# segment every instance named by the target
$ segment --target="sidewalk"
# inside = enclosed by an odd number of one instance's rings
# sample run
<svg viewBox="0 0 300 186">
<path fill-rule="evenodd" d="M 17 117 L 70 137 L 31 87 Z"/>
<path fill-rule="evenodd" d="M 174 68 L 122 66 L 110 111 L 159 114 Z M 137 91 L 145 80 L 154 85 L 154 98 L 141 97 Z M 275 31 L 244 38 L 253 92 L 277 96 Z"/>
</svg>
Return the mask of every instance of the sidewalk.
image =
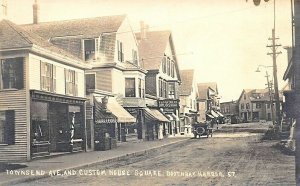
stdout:
<svg viewBox="0 0 300 186">
<path fill-rule="evenodd" d="M 65 155 L 46 159 L 34 160 L 23 164 L 29 167 L 22 169 L 17 169 L 17 171 L 23 170 L 28 172 L 32 170 L 33 171 L 32 175 L 15 175 L 17 174 L 9 175 L 5 172 L 0 173 L 0 185 L 8 185 L 20 183 L 27 181 L 48 177 L 50 178 L 49 171 L 61 170 L 61 171 L 74 169 L 83 168 L 95 165 L 102 163 L 108 163 L 117 161 L 122 159 L 126 157 L 132 157 L 149 153 L 152 150 L 158 149 L 175 143 L 179 143 L 185 141 L 190 138 L 165 138 L 167 139 L 152 141 L 135 141 L 120 143 L 118 147 L 114 149 L 106 151 L 101 151 L 83 152 Z M 45 174 L 41 175 L 36 174 L 37 171 L 45 171 Z"/>
</svg>

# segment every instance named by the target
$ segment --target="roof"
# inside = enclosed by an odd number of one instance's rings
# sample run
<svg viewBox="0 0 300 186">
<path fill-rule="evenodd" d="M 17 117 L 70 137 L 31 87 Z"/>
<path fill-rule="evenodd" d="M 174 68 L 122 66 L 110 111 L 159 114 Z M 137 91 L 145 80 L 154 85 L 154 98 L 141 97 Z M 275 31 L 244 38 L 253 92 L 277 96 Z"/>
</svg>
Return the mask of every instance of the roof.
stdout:
<svg viewBox="0 0 300 186">
<path fill-rule="evenodd" d="M 158 70 L 160 67 L 161 61 L 164 56 L 171 34 L 171 32 L 169 31 L 148 31 L 147 34 L 147 38 L 145 39 L 140 40 L 140 42 L 138 46 L 139 50 L 139 54 L 141 58 L 143 61 L 144 68 L 147 70 Z M 136 36 L 139 41 L 140 35 L 140 33 L 136 33 Z"/>
<path fill-rule="evenodd" d="M 180 86 L 179 87 L 179 95 L 190 95 L 192 91 L 193 85 L 194 71 L 193 69 L 190 69 L 186 70 L 180 70 L 180 74 L 182 82 Z"/>
<path fill-rule="evenodd" d="M 119 28 L 127 15 L 116 15 L 114 16 L 106 16 L 93 18 L 77 19 L 68 20 L 60 21 L 44 22 L 36 24 L 30 24 L 22 25 L 23 28 L 37 33 L 39 35 L 44 38 L 48 38 L 67 36 L 78 36 L 93 37 L 100 36 L 101 33 L 114 32 L 118 31 Z"/>
<path fill-rule="evenodd" d="M 54 52 L 56 54 L 73 59 L 79 62 L 80 63 L 84 63 L 82 60 L 73 55 L 69 53 L 64 50 L 57 47 L 51 43 L 32 32 L 24 30 L 24 29 L 8 20 L 4 20 L 0 21 L 0 50 L 26 48 L 32 48 L 33 46 L 37 46 L 47 50 L 50 51 L 48 52 L 50 56 L 50 52 Z"/>
<path fill-rule="evenodd" d="M 244 93 L 249 97 L 250 101 L 256 102 L 263 101 L 270 101 L 270 98 L 269 91 L 266 87 L 266 89 L 244 89 L 242 92 L 238 101 L 238 103 Z M 282 100 L 282 92 L 283 91 L 279 92 L 279 96 L 280 98 L 278 99 Z"/>
<path fill-rule="evenodd" d="M 215 82 L 208 82 L 206 83 L 199 83 L 197 84 L 198 90 L 198 95 L 199 99 L 207 99 L 208 97 L 207 92 L 209 88 L 217 92 L 218 92 L 217 87 L 217 83 Z"/>
</svg>

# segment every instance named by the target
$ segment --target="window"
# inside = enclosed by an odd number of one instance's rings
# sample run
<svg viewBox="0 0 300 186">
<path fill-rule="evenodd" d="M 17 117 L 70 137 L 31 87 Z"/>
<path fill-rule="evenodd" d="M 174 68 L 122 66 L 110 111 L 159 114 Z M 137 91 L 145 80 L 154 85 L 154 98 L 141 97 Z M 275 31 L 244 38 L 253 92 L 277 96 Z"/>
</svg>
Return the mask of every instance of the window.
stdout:
<svg viewBox="0 0 300 186">
<path fill-rule="evenodd" d="M 78 72 L 77 74 L 74 70 L 70 70 L 66 69 L 65 72 L 66 88 L 66 94 L 69 95 L 77 96 L 78 94 Z"/>
<path fill-rule="evenodd" d="M 244 93 L 244 101 L 246 99 L 246 95 Z"/>
<path fill-rule="evenodd" d="M 138 65 L 137 52 L 138 51 L 132 50 L 132 62 L 133 64 Z"/>
<path fill-rule="evenodd" d="M 269 102 L 267 105 L 268 110 L 269 109 L 270 109 L 271 104 Z"/>
<path fill-rule="evenodd" d="M 125 78 L 125 97 L 136 97 L 135 92 L 135 78 Z"/>
<path fill-rule="evenodd" d="M 139 96 L 137 97 L 142 97 L 142 81 L 139 77 L 138 82 L 138 88 Z"/>
<path fill-rule="evenodd" d="M 48 114 L 49 114 L 48 107 L 48 103 L 44 102 L 33 101 L 32 103 L 31 101 L 31 116 L 32 134 L 32 139 L 35 141 L 49 141 L 49 133 Z"/>
<path fill-rule="evenodd" d="M 256 103 L 256 107 L 257 109 L 261 108 L 261 103 Z"/>
<path fill-rule="evenodd" d="M 163 73 L 166 73 L 166 58 L 165 56 L 162 60 L 162 69 Z"/>
<path fill-rule="evenodd" d="M 23 58 L 9 58 L 7 59 L 2 59 L 0 65 L 0 89 L 20 89 L 24 88 L 24 81 L 23 74 L 24 76 L 23 69 Z"/>
<path fill-rule="evenodd" d="M 8 110 L 4 111 L 0 111 L 0 144 L 6 144 L 11 145 L 15 143 L 15 114 L 13 110 Z"/>
<path fill-rule="evenodd" d="M 86 87 L 87 91 L 89 89 L 95 89 L 95 74 L 87 74 L 85 75 L 86 79 Z"/>
<path fill-rule="evenodd" d="M 84 40 L 84 60 L 86 61 L 95 59 L 95 50 L 97 44 L 98 46 L 99 41 L 96 45 L 95 40 L 96 39 L 91 39 L 87 40 Z"/>
<path fill-rule="evenodd" d="M 162 97 L 166 98 L 167 96 L 167 82 L 163 80 L 162 83 L 163 81 L 163 91 L 162 89 L 163 93 Z"/>
<path fill-rule="evenodd" d="M 170 82 L 168 83 L 169 89 L 169 98 L 175 98 L 175 83 L 174 82 Z"/>
<path fill-rule="evenodd" d="M 244 109 L 244 103 L 241 104 L 241 109 Z"/>
<path fill-rule="evenodd" d="M 118 61 L 123 62 L 124 60 L 123 46 L 122 42 L 118 41 L 117 41 L 118 55 Z"/>
<path fill-rule="evenodd" d="M 56 92 L 56 67 L 52 64 L 47 63 L 43 62 L 41 62 L 41 89 L 47 91 L 52 92 Z"/>
<path fill-rule="evenodd" d="M 167 75 L 170 75 L 170 58 L 167 58 Z"/>
<path fill-rule="evenodd" d="M 250 109 L 250 104 L 248 103 L 246 103 L 246 109 Z"/>
<path fill-rule="evenodd" d="M 172 59 L 171 68 L 171 77 L 174 78 L 175 77 L 174 68 L 174 61 Z"/>
<path fill-rule="evenodd" d="M 162 97 L 163 95 L 163 84 L 162 79 L 159 79 L 159 97 Z"/>
</svg>

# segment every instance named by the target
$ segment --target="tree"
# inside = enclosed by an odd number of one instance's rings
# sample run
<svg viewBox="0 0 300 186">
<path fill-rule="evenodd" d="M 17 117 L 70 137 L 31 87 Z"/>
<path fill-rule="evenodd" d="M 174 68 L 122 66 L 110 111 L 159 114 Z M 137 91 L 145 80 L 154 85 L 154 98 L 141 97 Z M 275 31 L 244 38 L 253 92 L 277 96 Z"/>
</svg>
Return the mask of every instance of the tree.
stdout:
<svg viewBox="0 0 300 186">
<path fill-rule="evenodd" d="M 261 1 L 262 0 L 253 0 L 253 2 L 255 6 L 259 6 Z M 270 0 L 265 0 L 263 1 L 268 2 Z M 248 2 L 248 0 L 245 1 Z"/>
</svg>

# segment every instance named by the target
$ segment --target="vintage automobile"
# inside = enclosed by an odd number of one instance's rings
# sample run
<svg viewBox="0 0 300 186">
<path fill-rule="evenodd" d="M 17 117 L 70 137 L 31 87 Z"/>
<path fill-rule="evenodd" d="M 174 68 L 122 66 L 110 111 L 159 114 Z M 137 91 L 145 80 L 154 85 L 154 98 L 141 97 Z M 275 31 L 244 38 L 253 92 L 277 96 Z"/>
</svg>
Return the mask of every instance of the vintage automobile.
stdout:
<svg viewBox="0 0 300 186">
<path fill-rule="evenodd" d="M 213 132 L 213 128 L 212 128 L 210 123 L 208 122 L 204 122 L 206 123 L 197 123 L 193 124 L 193 130 L 194 138 L 200 137 L 199 138 L 200 140 L 201 136 L 206 136 L 208 138 L 210 136 L 212 137 Z"/>
</svg>

